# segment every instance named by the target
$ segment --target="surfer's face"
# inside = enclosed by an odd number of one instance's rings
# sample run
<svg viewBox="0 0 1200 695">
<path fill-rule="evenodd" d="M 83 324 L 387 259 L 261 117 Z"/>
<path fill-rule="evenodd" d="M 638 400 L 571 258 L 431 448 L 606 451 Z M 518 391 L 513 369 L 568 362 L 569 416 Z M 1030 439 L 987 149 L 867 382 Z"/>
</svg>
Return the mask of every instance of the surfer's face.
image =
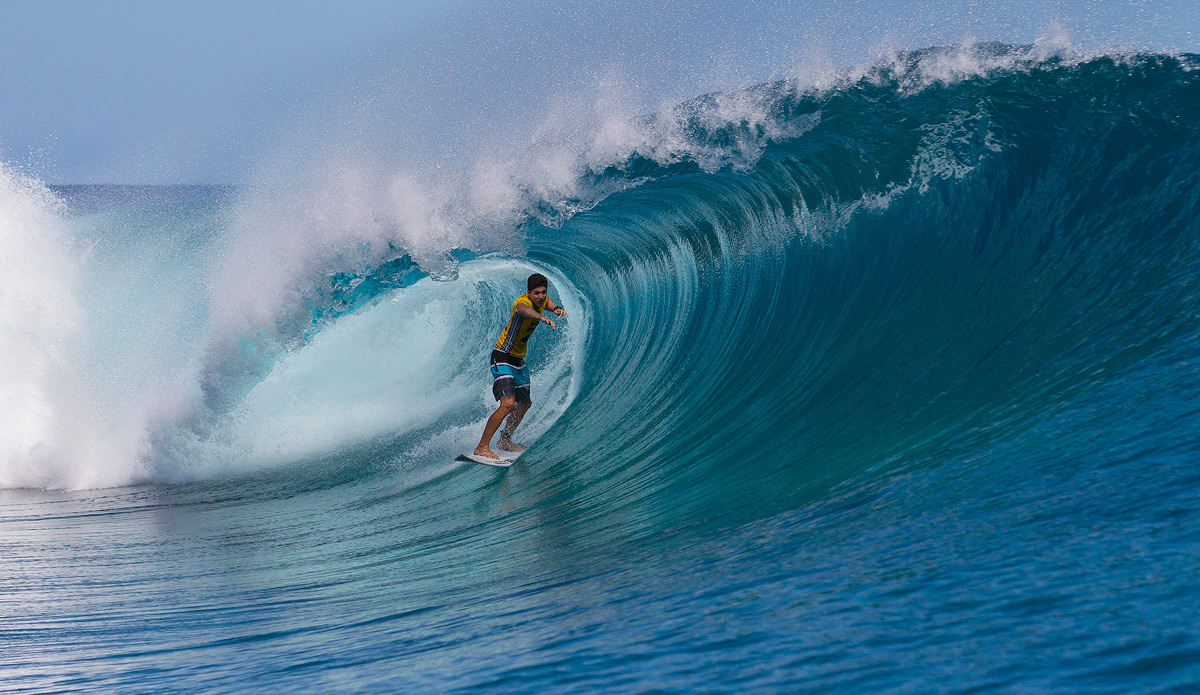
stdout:
<svg viewBox="0 0 1200 695">
<path fill-rule="evenodd" d="M 548 289 L 547 287 L 536 287 L 528 292 L 528 295 L 535 306 L 540 308 L 545 302 L 547 297 Z"/>
</svg>

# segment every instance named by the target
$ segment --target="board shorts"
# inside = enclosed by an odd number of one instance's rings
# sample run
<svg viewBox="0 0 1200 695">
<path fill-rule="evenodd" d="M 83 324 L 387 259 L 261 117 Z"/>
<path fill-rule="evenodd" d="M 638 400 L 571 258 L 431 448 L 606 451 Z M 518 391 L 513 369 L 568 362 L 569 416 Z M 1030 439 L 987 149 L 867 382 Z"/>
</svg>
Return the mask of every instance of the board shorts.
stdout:
<svg viewBox="0 0 1200 695">
<path fill-rule="evenodd" d="M 498 402 L 505 395 L 515 396 L 517 403 L 531 405 L 530 394 L 530 382 L 524 359 L 515 357 L 508 353 L 493 349 L 491 359 L 491 371 L 493 378 L 493 395 Z"/>
</svg>

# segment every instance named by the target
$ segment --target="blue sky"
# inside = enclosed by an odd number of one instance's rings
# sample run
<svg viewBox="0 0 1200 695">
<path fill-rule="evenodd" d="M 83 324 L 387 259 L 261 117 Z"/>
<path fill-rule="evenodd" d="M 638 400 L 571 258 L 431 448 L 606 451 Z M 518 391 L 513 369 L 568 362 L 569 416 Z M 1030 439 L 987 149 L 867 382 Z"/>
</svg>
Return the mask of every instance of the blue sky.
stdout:
<svg viewBox="0 0 1200 695">
<path fill-rule="evenodd" d="M 648 106 L 712 89 L 742 86 L 776 76 L 805 61 L 841 65 L 867 60 L 882 47 L 914 48 L 973 39 L 1024 43 L 1062 29 L 1078 47 L 1129 47 L 1200 52 L 1200 0 L 889 0 L 607 1 L 408 2 L 214 1 L 197 2 L 4 0 L 0 14 L 0 158 L 49 182 L 165 183 L 241 181 L 272 151 L 352 121 L 372 138 L 403 140 L 409 148 L 451 152 L 464 137 L 523 128 L 562 96 L 616 71 L 636 99 Z"/>
</svg>

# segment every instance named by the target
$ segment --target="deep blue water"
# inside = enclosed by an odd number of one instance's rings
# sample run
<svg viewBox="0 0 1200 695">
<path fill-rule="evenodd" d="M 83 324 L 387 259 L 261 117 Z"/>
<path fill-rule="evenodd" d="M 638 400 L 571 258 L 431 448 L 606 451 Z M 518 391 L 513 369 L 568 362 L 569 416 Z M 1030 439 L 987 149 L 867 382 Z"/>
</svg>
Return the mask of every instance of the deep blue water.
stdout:
<svg viewBox="0 0 1200 695">
<path fill-rule="evenodd" d="M 941 80 L 932 66 L 938 52 L 909 54 L 815 92 L 778 82 L 747 90 L 762 118 L 713 119 L 725 94 L 680 105 L 673 132 L 696 146 L 662 158 L 639 153 L 588 170 L 579 196 L 532 205 L 504 243 L 454 247 L 436 269 L 399 245 L 315 274 L 270 325 L 214 340 L 223 294 L 205 272 L 230 253 L 222 234 L 243 215 L 251 192 L 226 188 L 59 187 L 53 215 L 85 254 L 78 302 L 90 349 L 80 352 L 100 415 L 140 402 L 151 413 L 137 460 L 92 459 L 66 447 L 8 462 L 0 498 L 0 684 L 5 692 L 507 692 L 1180 693 L 1200 691 L 1200 68 L 1194 55 L 1022 59 L 1014 48 L 983 46 L 976 57 L 997 67 Z M 551 294 L 572 313 L 557 332 L 541 328 L 531 342 L 535 408 L 526 427 L 530 450 L 507 472 L 450 460 L 473 442 L 490 407 L 486 354 L 530 268 L 551 275 Z M 190 409 L 160 395 L 176 371 L 196 374 Z M 268 284 L 273 253 L 290 254 L 286 227 L 248 285 Z"/>
</svg>

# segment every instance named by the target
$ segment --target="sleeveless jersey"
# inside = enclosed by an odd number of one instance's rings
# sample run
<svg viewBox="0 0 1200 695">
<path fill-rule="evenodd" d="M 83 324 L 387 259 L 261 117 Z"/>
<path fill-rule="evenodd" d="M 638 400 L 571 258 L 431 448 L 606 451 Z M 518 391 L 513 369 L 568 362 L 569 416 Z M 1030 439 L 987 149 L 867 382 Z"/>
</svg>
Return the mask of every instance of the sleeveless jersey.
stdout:
<svg viewBox="0 0 1200 695">
<path fill-rule="evenodd" d="M 533 305 L 527 294 L 522 294 L 514 302 L 510 319 L 495 345 L 495 349 L 519 358 L 524 358 L 527 352 L 527 342 L 529 338 L 540 323 L 540 319 L 533 319 L 522 316 L 517 310 L 518 306 L 523 305 L 533 309 Z M 540 314 L 545 311 L 546 303 L 543 304 Z"/>
</svg>

